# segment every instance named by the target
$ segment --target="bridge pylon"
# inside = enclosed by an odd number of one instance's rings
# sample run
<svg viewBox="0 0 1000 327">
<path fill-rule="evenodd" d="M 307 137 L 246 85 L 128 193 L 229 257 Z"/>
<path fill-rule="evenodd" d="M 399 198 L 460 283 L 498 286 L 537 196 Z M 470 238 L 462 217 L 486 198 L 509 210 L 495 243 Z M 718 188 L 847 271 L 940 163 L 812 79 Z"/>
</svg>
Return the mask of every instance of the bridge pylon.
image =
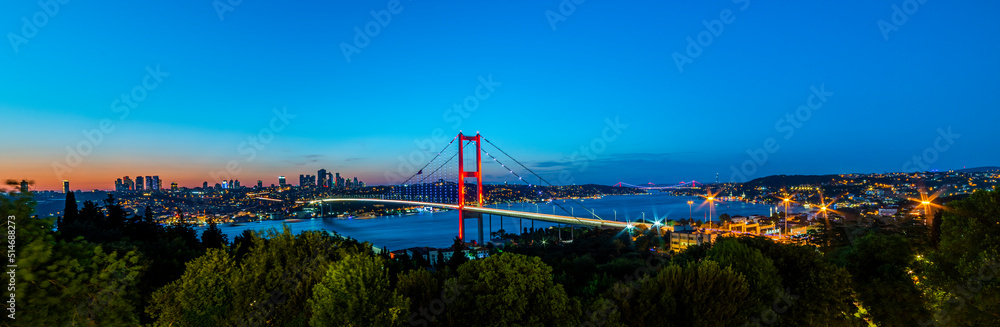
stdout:
<svg viewBox="0 0 1000 327">
<path fill-rule="evenodd" d="M 479 132 L 474 136 L 466 136 L 460 132 L 458 135 L 459 140 L 458 149 L 458 167 L 459 171 L 458 186 L 459 228 L 459 239 L 464 241 L 465 237 L 464 209 L 466 205 L 465 192 L 465 178 L 475 178 L 477 187 L 477 197 L 476 206 L 482 207 L 484 202 L 483 196 L 482 183 L 481 138 Z M 465 171 L 464 148 L 468 142 L 475 142 L 476 148 L 476 167 L 474 171 Z M 484 237 L 482 221 L 482 213 L 468 218 L 477 218 L 479 229 L 479 240 L 480 244 L 484 243 Z"/>
</svg>

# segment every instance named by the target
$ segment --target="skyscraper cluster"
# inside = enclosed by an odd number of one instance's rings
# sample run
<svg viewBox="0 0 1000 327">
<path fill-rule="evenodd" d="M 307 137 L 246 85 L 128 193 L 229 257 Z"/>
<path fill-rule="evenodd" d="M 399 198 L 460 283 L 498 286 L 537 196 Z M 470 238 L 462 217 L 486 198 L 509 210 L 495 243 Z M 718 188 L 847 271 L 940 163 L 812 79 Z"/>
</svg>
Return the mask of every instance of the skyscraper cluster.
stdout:
<svg viewBox="0 0 1000 327">
<path fill-rule="evenodd" d="M 364 187 L 364 183 L 357 180 L 357 177 L 352 178 L 344 178 L 340 176 L 340 173 L 331 173 L 324 169 L 319 169 L 316 175 L 303 174 L 299 175 L 299 181 L 298 186 L 303 187 L 339 188 L 355 188 Z M 279 178 L 279 183 L 283 186 L 287 185 L 284 181 L 284 175 Z"/>
<path fill-rule="evenodd" d="M 299 186 L 301 187 L 316 186 L 316 176 L 312 175 L 300 175 L 299 180 Z"/>
<path fill-rule="evenodd" d="M 300 175 L 300 180 L 299 185 L 304 187 L 314 186 L 332 188 L 355 188 L 364 187 L 364 183 L 359 181 L 356 176 L 352 179 L 341 177 L 339 172 L 337 173 L 331 173 L 324 169 L 319 169 L 316 175 Z"/>
<path fill-rule="evenodd" d="M 230 179 L 232 180 L 222 180 L 221 183 L 216 183 L 214 187 L 214 189 L 220 190 L 223 189 L 237 189 L 241 187 L 240 181 L 238 180 L 234 180 Z M 204 182 L 203 184 L 203 188 L 208 188 L 208 182 Z"/>
<path fill-rule="evenodd" d="M 162 189 L 161 181 L 159 176 L 137 176 L 134 181 L 128 176 L 124 176 L 124 178 L 120 178 L 115 181 L 115 190 L 120 192 L 123 191 L 133 191 L 154 190 L 158 190 Z M 68 188 L 68 185 L 64 186 Z"/>
</svg>

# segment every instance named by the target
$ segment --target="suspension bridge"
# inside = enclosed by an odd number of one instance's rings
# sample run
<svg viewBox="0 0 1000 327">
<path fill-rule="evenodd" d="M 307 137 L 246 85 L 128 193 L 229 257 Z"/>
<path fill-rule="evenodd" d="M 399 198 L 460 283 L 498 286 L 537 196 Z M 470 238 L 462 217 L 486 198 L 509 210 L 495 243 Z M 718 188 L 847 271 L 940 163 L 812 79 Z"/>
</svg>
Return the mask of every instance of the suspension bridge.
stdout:
<svg viewBox="0 0 1000 327">
<path fill-rule="evenodd" d="M 506 193 L 493 196 L 511 198 L 521 197 L 528 198 L 528 194 L 513 194 L 517 192 L 536 192 L 530 198 L 557 198 L 560 194 L 551 194 L 556 187 L 512 156 L 478 133 L 472 136 L 459 133 L 425 165 L 400 184 L 389 187 L 386 193 L 370 197 L 337 197 L 309 200 L 310 204 L 345 202 L 362 202 L 440 208 L 458 211 L 458 238 L 466 240 L 466 220 L 474 219 L 478 226 L 479 241 L 484 241 L 483 216 L 487 215 L 534 220 L 576 226 L 622 229 L 631 228 L 632 223 L 604 219 L 572 197 L 570 205 L 582 207 L 589 217 L 577 217 L 571 209 L 555 201 L 550 202 L 568 215 L 520 211 L 487 207 L 485 203 L 500 203 L 483 192 L 483 182 L 484 172 L 492 181 L 504 183 L 491 185 L 495 192 Z M 527 185 L 527 191 L 523 189 L 505 188 L 505 185 Z M 487 166 L 482 165 L 484 155 L 489 158 Z M 539 181 L 540 185 L 529 183 L 528 178 Z"/>
<path fill-rule="evenodd" d="M 613 186 L 620 187 L 629 187 L 636 188 L 644 190 L 670 190 L 693 189 L 699 189 L 705 186 L 703 183 L 693 180 L 690 182 L 682 181 L 677 184 L 667 185 L 661 185 L 653 183 L 649 183 L 644 186 L 640 186 L 622 182 L 617 183 Z M 703 186 L 699 186 L 700 183 Z"/>
</svg>

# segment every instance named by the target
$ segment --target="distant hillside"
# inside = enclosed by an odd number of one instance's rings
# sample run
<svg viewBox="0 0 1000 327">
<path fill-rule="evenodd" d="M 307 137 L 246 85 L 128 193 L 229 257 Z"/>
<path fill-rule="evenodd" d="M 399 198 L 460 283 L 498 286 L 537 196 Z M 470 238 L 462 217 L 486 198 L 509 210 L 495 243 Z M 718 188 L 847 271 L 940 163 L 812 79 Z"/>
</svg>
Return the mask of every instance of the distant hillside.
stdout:
<svg viewBox="0 0 1000 327">
<path fill-rule="evenodd" d="M 974 173 L 989 172 L 996 171 L 1000 170 L 1000 167 L 992 166 L 987 166 L 983 167 L 969 168 L 967 169 L 955 170 L 956 172 L 965 173 Z"/>
<path fill-rule="evenodd" d="M 759 186 L 774 187 L 782 187 L 792 185 L 812 184 L 827 183 L 839 177 L 839 175 L 774 175 L 751 180 L 743 185 L 753 187 Z"/>
</svg>

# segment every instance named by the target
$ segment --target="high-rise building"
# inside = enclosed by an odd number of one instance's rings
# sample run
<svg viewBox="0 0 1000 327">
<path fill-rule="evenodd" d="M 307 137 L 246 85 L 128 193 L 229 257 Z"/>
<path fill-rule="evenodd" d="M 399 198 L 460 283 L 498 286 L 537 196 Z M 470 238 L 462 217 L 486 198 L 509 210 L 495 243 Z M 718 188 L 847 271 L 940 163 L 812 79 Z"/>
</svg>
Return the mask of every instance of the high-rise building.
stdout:
<svg viewBox="0 0 1000 327">
<path fill-rule="evenodd" d="M 328 184 L 327 178 L 327 174 L 325 169 L 319 169 L 317 173 L 317 186 L 322 187 L 328 187 L 327 182 Z"/>
<path fill-rule="evenodd" d="M 159 176 L 153 176 L 153 181 L 152 190 L 158 190 L 162 189 L 161 182 Z"/>
<path fill-rule="evenodd" d="M 138 191 L 144 190 L 145 184 L 145 180 L 143 176 L 137 176 L 136 180 L 135 181 L 135 190 Z"/>
<path fill-rule="evenodd" d="M 229 182 L 224 180 L 223 180 L 221 184 L 221 188 L 224 189 L 228 189 L 229 187 Z"/>
<path fill-rule="evenodd" d="M 205 182 L 204 180 L 202 188 L 205 189 L 209 188 L 208 187 L 208 184 L 206 180 Z"/>
<path fill-rule="evenodd" d="M 178 184 L 176 182 L 172 182 L 171 185 L 171 190 L 176 190 L 174 191 L 178 190 Z"/>
<path fill-rule="evenodd" d="M 263 188 L 262 185 L 262 180 L 258 180 L 257 183 L 257 187 L 258 189 Z"/>
<path fill-rule="evenodd" d="M 326 177 L 327 179 L 327 187 L 331 187 L 331 188 L 335 186 L 335 181 L 333 178 L 333 174 L 328 172 Z"/>
<path fill-rule="evenodd" d="M 135 190 L 135 184 L 133 180 L 128 176 L 125 176 L 124 179 L 123 186 L 123 190 L 126 191 L 131 191 Z"/>
<path fill-rule="evenodd" d="M 316 180 L 316 176 L 314 175 L 300 175 L 299 187 L 304 187 L 315 186 L 317 185 Z"/>
<path fill-rule="evenodd" d="M 286 180 L 285 176 L 279 176 L 279 183 L 280 187 L 285 187 L 286 185 Z"/>
<path fill-rule="evenodd" d="M 147 176 L 146 179 L 146 185 L 145 189 L 148 190 L 154 190 L 154 181 L 153 176 Z"/>
<path fill-rule="evenodd" d="M 68 194 L 70 191 L 69 186 L 69 182 L 68 180 L 64 180 L 63 182 L 63 186 L 64 194 Z"/>
<path fill-rule="evenodd" d="M 235 180 L 232 187 L 234 188 L 238 188 L 240 187 L 240 183 L 239 180 Z"/>
<path fill-rule="evenodd" d="M 26 193 L 29 192 L 29 184 L 26 180 L 22 180 L 20 184 L 20 190 L 22 193 Z"/>
<path fill-rule="evenodd" d="M 115 182 L 115 188 L 116 192 L 120 192 L 123 191 L 123 182 L 121 178 L 118 178 Z"/>
<path fill-rule="evenodd" d="M 340 174 L 338 171 L 335 175 L 335 179 L 336 187 L 340 188 L 344 187 L 344 184 L 342 178 L 341 180 Z"/>
</svg>

